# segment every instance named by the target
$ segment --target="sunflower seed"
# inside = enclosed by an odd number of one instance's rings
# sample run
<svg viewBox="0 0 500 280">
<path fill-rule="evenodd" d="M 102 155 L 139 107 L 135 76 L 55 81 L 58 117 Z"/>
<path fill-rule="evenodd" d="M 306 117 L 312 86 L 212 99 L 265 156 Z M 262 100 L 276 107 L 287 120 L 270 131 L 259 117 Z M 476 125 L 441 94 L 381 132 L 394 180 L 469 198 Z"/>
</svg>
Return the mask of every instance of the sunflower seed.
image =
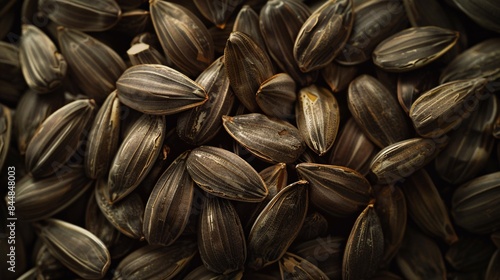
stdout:
<svg viewBox="0 0 500 280">
<path fill-rule="evenodd" d="M 148 44 L 144 43 L 138 43 L 131 46 L 130 50 L 127 50 L 127 54 L 130 60 L 132 65 L 149 64 L 157 64 L 168 65 L 168 62 L 159 51 L 152 46 Z"/>
<path fill-rule="evenodd" d="M 37 277 L 33 279 L 66 279 L 73 278 L 76 276 L 58 260 L 51 254 L 45 245 L 42 246 L 36 255 L 36 265 L 37 273 L 36 271 Z"/>
<path fill-rule="evenodd" d="M 43 31 L 33 25 L 24 24 L 22 27 L 22 34 L 19 52 L 23 75 L 29 87 L 34 90 L 41 93 L 46 93 L 51 91 L 60 86 L 66 74 L 67 66 L 66 61 L 63 56 L 59 53 L 56 47 L 49 37 L 43 33 Z"/>
<path fill-rule="evenodd" d="M 291 184 L 282 190 L 268 203 L 255 222 L 248 237 L 248 247 L 247 266 L 255 270 L 259 270 L 276 262 L 283 256 L 299 232 L 305 219 L 308 207 L 308 183 L 303 180 Z"/>
<path fill-rule="evenodd" d="M 47 247 L 50 253 L 68 268 L 83 278 L 88 279 L 96 279 L 104 277 L 110 265 L 111 261 L 109 252 L 103 243 L 94 235 L 88 231 L 75 225 L 60 220 L 52 219 L 48 219 L 37 224 L 39 236 Z"/>
<path fill-rule="evenodd" d="M 329 214 L 336 217 L 347 217 L 358 213 L 364 209 L 371 199 L 372 191 L 370 183 L 359 173 L 349 168 L 345 167 L 312 163 L 301 163 L 296 166 L 298 175 L 310 183 L 310 197 L 311 201 L 315 206 Z"/>
<path fill-rule="evenodd" d="M 352 0 L 334 0 L 327 1 L 320 7 L 312 13 L 302 26 L 296 37 L 293 52 L 294 57 L 301 71 L 306 72 L 320 69 L 331 63 L 343 48 L 348 39 L 352 29 L 354 17 L 352 11 Z"/>
<path fill-rule="evenodd" d="M 451 213 L 457 225 L 471 232 L 481 234 L 488 234 L 497 231 L 500 227 L 500 220 L 496 214 L 499 210 L 497 201 L 500 194 L 500 172 L 495 172 L 475 178 L 458 187 L 453 194 L 452 201 L 452 206 Z"/>
<path fill-rule="evenodd" d="M 279 263 L 282 279 L 311 279 L 326 280 L 330 278 L 316 266 L 305 259 L 294 254 L 287 252 L 281 259 Z"/>
<path fill-rule="evenodd" d="M 308 214 L 305 219 L 303 225 L 298 234 L 295 241 L 305 241 L 314 239 L 326 235 L 328 232 L 328 220 L 322 215 L 318 212 L 313 212 Z"/>
<path fill-rule="evenodd" d="M 293 245 L 289 251 L 305 259 L 320 269 L 331 279 L 342 279 L 342 255 L 344 251 L 345 239 L 342 237 L 333 237 L 329 235 L 325 237 L 320 237 L 306 242 L 298 243 L 294 246 Z"/>
<path fill-rule="evenodd" d="M 472 113 L 477 107 L 479 101 L 485 99 L 485 95 L 484 91 L 487 80 L 479 77 L 475 79 L 459 80 L 443 84 L 428 91 L 422 95 L 412 104 L 409 115 L 418 134 L 424 137 L 428 137 L 437 138 L 447 133 L 458 125 Z"/>
<path fill-rule="evenodd" d="M 368 279 L 375 274 L 379 266 L 379 264 L 384 253 L 384 237 L 379 218 L 372 204 L 369 204 L 356 220 L 347 241 L 343 259 L 343 269 L 342 271 L 344 280 L 353 279 Z"/>
<path fill-rule="evenodd" d="M 167 66 L 152 64 L 144 64 L 131 67 L 125 71 L 116 83 L 118 93 L 118 97 L 122 103 L 131 108 L 147 114 L 162 115 L 168 115 L 177 113 L 203 104 L 208 98 L 205 90 L 199 85 L 183 74 Z"/>
<path fill-rule="evenodd" d="M 120 19 L 117 23 L 112 30 L 118 32 L 134 36 L 147 30 L 149 30 L 151 25 L 152 25 L 151 20 L 150 12 L 146 10 L 140 9 L 135 9 L 126 11 L 121 15 Z"/>
<path fill-rule="evenodd" d="M 154 27 L 164 51 L 174 65 L 187 75 L 192 76 L 196 76 L 212 63 L 214 56 L 214 43 L 207 29 L 201 21 L 189 10 L 179 5 L 165 1 L 155 0 L 150 1 L 150 11 Z"/>
<path fill-rule="evenodd" d="M 433 26 L 427 26 L 425 27 L 414 27 L 403 30 L 387 38 L 378 45 L 373 52 L 373 60 L 376 65 L 387 71 L 396 72 L 405 72 L 420 68 L 436 60 L 453 47 L 456 43 L 460 33 L 450 30 Z"/>
<path fill-rule="evenodd" d="M 97 103 L 102 103 L 107 96 L 115 89 L 115 83 L 118 78 L 126 69 L 126 65 L 120 56 L 112 49 L 103 43 L 80 31 L 67 28 L 58 27 L 58 38 L 61 51 L 69 66 L 75 82 L 84 93 L 91 98 L 95 99 Z"/>
<path fill-rule="evenodd" d="M 383 149 L 374 156 L 370 164 L 370 171 L 374 181 L 380 184 L 391 184 L 409 176 L 423 167 L 436 157 L 442 148 L 449 142 L 447 137 L 437 139 L 413 138 L 395 143 Z"/>
<path fill-rule="evenodd" d="M 249 36 L 253 41 L 259 45 L 262 50 L 267 51 L 266 46 L 262 35 L 260 30 L 259 23 L 259 16 L 252 7 L 248 5 L 244 5 L 240 10 L 237 15 L 233 27 L 233 31 L 239 31 Z"/>
<path fill-rule="evenodd" d="M 205 71 L 204 70 L 196 80 L 199 85 L 204 88 L 208 95 L 208 100 L 201 105 L 181 114 L 177 120 L 177 126 L 176 128 L 178 136 L 186 142 L 193 145 L 201 145 L 211 140 L 215 137 L 222 127 L 222 116 L 230 113 L 234 103 L 235 98 L 230 86 L 229 80 L 223 60 L 222 56 L 209 66 Z"/>
<path fill-rule="evenodd" d="M 246 108 L 252 112 L 258 112 L 258 106 L 255 99 L 255 95 L 261 84 L 273 75 L 274 70 L 270 59 L 265 51 L 247 35 L 238 31 L 231 33 L 224 50 L 224 64 L 230 81 L 231 87 L 240 101 Z"/>
<path fill-rule="evenodd" d="M 408 208 L 408 212 L 412 219 L 419 227 L 422 231 L 429 234 L 440 238 L 449 244 L 455 243 L 458 239 L 453 226 L 451 222 L 445 205 L 441 198 L 439 193 L 431 178 L 426 171 L 422 169 L 416 172 L 403 183 L 402 187 L 406 200 Z"/>
<path fill-rule="evenodd" d="M 370 140 L 379 147 L 382 148 L 399 141 L 409 138 L 409 130 L 402 110 L 395 99 L 386 87 L 376 79 L 368 75 L 361 75 L 350 83 L 348 93 L 348 108 L 356 122 Z"/>
<path fill-rule="evenodd" d="M 244 1 L 242 0 L 225 0 L 221 1 L 201 0 L 194 0 L 194 3 L 203 16 L 218 27 L 220 29 L 224 29 L 229 18 L 232 14 L 235 9 Z"/>
<path fill-rule="evenodd" d="M 201 265 L 193 270 L 184 278 L 182 279 L 187 280 L 241 280 L 243 276 L 243 271 L 238 271 L 231 273 L 227 275 L 221 274 L 216 273 L 208 269 L 203 265 Z"/>
<path fill-rule="evenodd" d="M 284 119 L 294 119 L 293 112 L 294 104 L 296 100 L 296 85 L 294 80 L 287 73 L 279 73 L 262 82 L 256 94 L 256 101 L 261 110 L 268 116 Z"/>
<path fill-rule="evenodd" d="M 438 84 L 437 75 L 438 77 L 438 70 L 425 68 L 424 69 L 413 71 L 406 73 L 401 73 L 398 78 L 397 87 L 397 93 L 398 101 L 404 111 L 408 114 L 413 103 L 419 97 L 425 92 L 437 86 Z"/>
<path fill-rule="evenodd" d="M 466 236 L 461 238 L 457 242 L 450 246 L 446 253 L 445 258 L 452 267 L 461 272 L 484 270 L 496 249 L 492 244 L 490 240 L 485 240 L 478 237 L 470 237 Z"/>
<path fill-rule="evenodd" d="M 228 39 L 233 30 L 234 20 L 230 20 L 232 21 L 227 22 L 226 27 L 225 25 L 224 29 L 220 29 L 216 26 L 213 26 L 208 29 L 208 31 L 214 42 L 214 49 L 216 54 L 223 54 L 224 50 L 225 47 Z"/>
<path fill-rule="evenodd" d="M 262 114 L 254 113 L 252 114 L 239 115 L 234 117 L 226 116 L 222 117 L 224 127 L 231 136 L 254 155 L 266 161 L 273 163 L 277 163 L 282 162 L 287 163 L 291 163 L 297 160 L 300 155 L 305 151 L 305 144 L 300 135 L 298 130 L 294 126 L 287 122 L 281 120 L 269 118 Z"/>
<path fill-rule="evenodd" d="M 329 85 L 331 90 L 335 93 L 340 92 L 346 89 L 352 80 L 357 76 L 358 68 L 355 66 L 345 66 L 333 61 L 321 69 L 321 74 L 326 83 Z"/>
<path fill-rule="evenodd" d="M 332 146 L 335 140 L 339 128 L 340 120 L 340 115 L 338 102 L 331 92 L 325 88 L 319 87 L 312 85 L 300 90 L 298 96 L 298 101 L 296 107 L 296 111 L 297 125 L 302 137 L 310 148 L 320 156 L 324 155 Z"/>
<path fill-rule="evenodd" d="M 186 162 L 189 152 L 184 152 L 172 162 L 172 163 L 162 174 L 155 185 L 148 200 L 144 216 L 143 232 L 148 243 L 152 245 L 161 245 L 168 246 L 174 243 L 179 237 L 184 230 L 188 222 L 191 212 L 194 196 L 194 182 L 190 177 L 186 169 Z"/>
<path fill-rule="evenodd" d="M 26 150 L 26 169 L 36 178 L 45 177 L 55 173 L 64 165 L 77 150 L 80 144 L 91 125 L 95 115 L 96 107 L 94 100 L 87 99 L 72 102 L 62 107 L 50 115 L 39 127 L 29 143 Z"/>
<path fill-rule="evenodd" d="M 190 239 L 180 240 L 169 247 L 157 245 L 147 245 L 136 250 L 123 259 L 118 265 L 113 275 L 113 280 L 163 279 L 165 280 L 174 278 L 178 274 L 189 264 L 197 252 L 197 244 Z"/>
<path fill-rule="evenodd" d="M 496 250 L 496 251 L 491 258 L 487 268 L 485 278 L 483 278 L 487 280 L 491 280 L 498 279 L 500 276 L 500 268 L 499 270 L 500 264 L 500 250 Z"/>
<path fill-rule="evenodd" d="M 147 115 L 143 115 L 133 126 L 130 132 L 123 141 L 118 150 L 114 158 L 110 168 L 107 187 L 108 197 L 111 203 L 115 203 L 122 199 L 135 189 L 148 173 L 160 152 L 165 134 L 165 117 Z"/>
<path fill-rule="evenodd" d="M 476 23 L 485 28 L 496 32 L 500 32 L 500 24 L 497 19 L 497 16 L 500 12 L 500 7 L 498 7 L 497 2 L 493 0 L 483 0 L 476 3 L 472 3 L 468 1 L 460 0 L 453 0 L 453 1 L 457 7 Z"/>
<path fill-rule="evenodd" d="M 500 231 L 498 231 L 493 233 L 492 233 L 490 237 L 491 237 L 491 239 L 498 249 L 499 247 L 500 249 Z"/>
<path fill-rule="evenodd" d="M 22 81 L 23 77 L 22 75 L 21 64 L 19 57 L 20 50 L 16 45 L 2 41 L 0 44 L 0 68 L 2 75 L 0 79 L 6 81 L 11 81 L 15 83 Z"/>
<path fill-rule="evenodd" d="M 12 126 L 13 126 L 12 113 L 10 109 L 4 105 L 0 104 L 0 170 L 3 170 L 3 165 L 5 164 L 8 152 L 10 147 L 11 139 L 13 137 Z"/>
<path fill-rule="evenodd" d="M 200 217 L 200 222 L 198 238 L 198 246 L 203 263 L 208 269 L 222 274 L 226 274 L 243 269 L 246 257 L 246 248 L 244 232 L 239 218 L 233 206 L 229 200 L 211 196 L 204 199 L 204 205 Z"/>
</svg>

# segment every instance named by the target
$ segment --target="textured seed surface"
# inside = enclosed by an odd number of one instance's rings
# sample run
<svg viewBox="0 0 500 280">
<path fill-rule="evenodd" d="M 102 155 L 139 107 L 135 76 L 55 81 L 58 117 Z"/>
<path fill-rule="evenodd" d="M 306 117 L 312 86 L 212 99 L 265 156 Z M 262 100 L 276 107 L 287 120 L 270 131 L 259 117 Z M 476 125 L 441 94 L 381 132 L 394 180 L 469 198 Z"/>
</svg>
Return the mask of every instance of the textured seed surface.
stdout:
<svg viewBox="0 0 500 280">
<path fill-rule="evenodd" d="M 305 259 L 301 257 L 291 253 L 286 252 L 282 258 L 279 262 L 282 279 L 314 279 L 323 280 L 329 279 L 327 275 L 316 266 Z"/>
<path fill-rule="evenodd" d="M 294 104 L 297 98 L 296 93 L 296 84 L 290 75 L 283 73 L 278 73 L 263 82 L 257 91 L 256 96 L 256 101 L 261 110 L 268 116 L 284 119 L 289 119 L 293 118 L 293 112 Z"/>
</svg>

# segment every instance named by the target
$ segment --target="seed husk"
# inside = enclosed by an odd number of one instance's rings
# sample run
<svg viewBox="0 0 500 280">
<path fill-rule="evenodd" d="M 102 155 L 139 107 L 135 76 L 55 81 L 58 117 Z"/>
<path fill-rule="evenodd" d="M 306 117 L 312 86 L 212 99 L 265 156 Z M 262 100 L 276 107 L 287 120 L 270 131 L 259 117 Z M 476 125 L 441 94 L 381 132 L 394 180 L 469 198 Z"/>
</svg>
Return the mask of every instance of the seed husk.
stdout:
<svg viewBox="0 0 500 280">
<path fill-rule="evenodd" d="M 213 196 L 208 196 L 205 200 L 200 217 L 198 237 L 198 246 L 201 258 L 205 266 L 209 269 L 217 273 L 226 274 L 243 269 L 247 253 L 244 234 L 242 225 L 234 207 L 229 200 Z"/>
<path fill-rule="evenodd" d="M 311 201 L 315 206 L 329 214 L 336 217 L 347 217 L 360 212 L 367 206 L 371 198 L 372 190 L 370 183 L 359 173 L 349 168 L 340 166 L 319 164 L 317 163 L 301 163 L 296 166 L 297 172 L 301 177 L 309 182 L 310 186 L 310 197 Z"/>
<path fill-rule="evenodd" d="M 234 117 L 226 116 L 222 117 L 224 129 L 239 143 L 253 154 L 258 157 L 268 162 L 275 163 L 283 162 L 286 163 L 291 163 L 297 160 L 304 151 L 306 147 L 304 142 L 301 137 L 297 128 L 285 121 L 270 118 L 265 115 L 257 113 L 240 115 Z"/>
<path fill-rule="evenodd" d="M 312 13 L 302 26 L 296 37 L 293 52 L 294 57 L 301 71 L 306 72 L 321 69 L 333 61 L 333 60 L 343 48 L 348 39 L 352 29 L 354 17 L 353 14 L 352 0 L 332 0 L 326 2 Z"/>
<path fill-rule="evenodd" d="M 202 189 L 210 194 L 224 198 L 238 201 L 249 202 L 260 202 L 267 196 L 268 192 L 267 188 L 262 179 L 252 166 L 235 154 L 226 150 L 219 148 L 207 146 L 202 146 L 192 150 L 187 160 L 187 169 L 191 177 Z"/>
<path fill-rule="evenodd" d="M 287 252 L 281 259 L 279 263 L 282 279 L 311 279 L 326 280 L 330 278 L 316 266 L 305 259 L 297 255 Z"/>
<path fill-rule="evenodd" d="M 104 177 L 109 170 L 110 165 L 117 151 L 119 145 L 120 115 L 120 104 L 115 90 L 108 96 L 99 110 L 89 132 L 84 164 L 85 170 L 85 174 L 90 178 L 95 179 Z"/>
<path fill-rule="evenodd" d="M 0 105 L 0 170 L 3 170 L 3 165 L 5 164 L 7 156 L 11 144 L 11 139 L 13 136 L 13 122 L 12 118 L 13 118 L 11 110 L 7 107 L 1 104 Z"/>
<path fill-rule="evenodd" d="M 328 220 L 323 215 L 318 212 L 313 212 L 308 214 L 305 219 L 303 225 L 298 234 L 295 241 L 305 241 L 310 240 L 324 236 L 328 233 Z"/>
<path fill-rule="evenodd" d="M 330 150 L 336 138 L 340 123 L 340 115 L 338 101 L 328 89 L 312 85 L 300 90 L 298 96 L 298 101 L 296 104 L 296 114 L 297 124 L 299 131 L 309 148 L 321 156 Z"/>
<path fill-rule="evenodd" d="M 36 255 L 36 277 L 32 279 L 67 279 L 77 277 L 73 273 L 51 254 L 45 245 L 42 246 Z"/>
<path fill-rule="evenodd" d="M 125 138 L 119 148 L 114 158 L 110 168 L 107 187 L 108 197 L 111 203 L 117 202 L 133 191 L 141 182 L 151 169 L 161 150 L 165 133 L 165 117 L 159 116 L 143 115 L 139 120 L 135 122 L 130 132 Z"/>
<path fill-rule="evenodd" d="M 247 266 L 255 270 L 259 270 L 276 262 L 283 256 L 299 232 L 305 219 L 308 207 L 308 183 L 303 180 L 291 184 L 282 190 L 268 203 L 255 222 L 248 237 L 248 247 Z"/>
<path fill-rule="evenodd" d="M 80 144 L 91 125 L 95 115 L 96 107 L 94 100 L 88 99 L 85 99 L 72 102 L 62 107 L 50 115 L 39 127 L 33 136 L 26 149 L 26 169 L 36 178 L 46 177 L 57 172 L 70 158 L 78 149 Z"/>
<path fill-rule="evenodd" d="M 205 89 L 208 95 L 208 100 L 203 104 L 183 113 L 178 117 L 176 130 L 179 137 L 186 142 L 193 145 L 201 145 L 213 139 L 222 128 L 222 116 L 230 113 L 234 103 L 235 97 L 230 85 L 229 79 L 226 70 L 223 57 L 220 57 L 210 66 L 202 72 L 195 82 Z"/>
<path fill-rule="evenodd" d="M 201 0 L 194 0 L 194 3 L 203 16 L 206 18 L 220 29 L 224 29 L 227 22 L 235 9 L 244 1 L 242 0 L 225 0 L 221 1 Z"/>
<path fill-rule="evenodd" d="M 379 147 L 382 148 L 399 141 L 409 138 L 409 129 L 405 119 L 404 113 L 392 94 L 381 82 L 369 75 L 361 75 L 350 83 L 348 93 L 348 108 L 356 122 L 370 140 Z"/>
<path fill-rule="evenodd" d="M 486 95 L 484 91 L 487 80 L 482 78 L 462 80 L 449 82 L 436 87 L 428 91 L 419 97 L 412 105 L 409 114 L 417 133 L 423 137 L 437 138 L 447 133 L 461 123 L 463 119 L 469 118 L 470 113 L 477 109 L 479 101 L 484 99 Z M 468 104 L 472 101 L 472 105 Z"/>
<path fill-rule="evenodd" d="M 127 50 L 127 54 L 130 60 L 132 65 L 149 64 L 160 64 L 168 66 L 168 62 L 165 58 L 154 46 L 144 43 L 138 43 L 133 45 Z"/>
<path fill-rule="evenodd" d="M 0 44 L 0 68 L 2 75 L 0 79 L 6 81 L 12 81 L 17 82 L 22 80 L 22 74 L 21 65 L 19 57 L 19 47 L 13 44 L 1 41 Z"/>
<path fill-rule="evenodd" d="M 72 77 L 79 88 L 89 97 L 95 99 L 98 104 L 102 103 L 105 99 L 115 88 L 115 83 L 126 68 L 126 65 L 121 57 L 110 47 L 90 36 L 80 31 L 68 28 L 58 27 L 57 31 L 60 48 L 63 55 L 70 67 Z"/>
<path fill-rule="evenodd" d="M 296 95 L 296 85 L 291 76 L 285 73 L 279 73 L 272 76 L 261 84 L 256 94 L 256 101 L 261 110 L 268 116 L 288 120 L 293 119 L 293 112 L 294 104 L 297 98 Z"/>
<path fill-rule="evenodd" d="M 358 67 L 354 66 L 345 66 L 340 64 L 335 61 L 333 61 L 321 69 L 321 74 L 323 78 L 330 88 L 334 93 L 340 92 L 346 89 L 350 83 L 357 75 Z"/>
<path fill-rule="evenodd" d="M 85 279 L 98 279 L 103 278 L 109 268 L 111 261 L 109 252 L 102 241 L 85 229 L 61 220 L 53 219 L 49 219 L 38 223 L 37 226 L 39 236 L 43 241 L 50 253 L 68 268 L 81 277 Z"/>
<path fill-rule="evenodd" d="M 342 279 L 342 260 L 345 244 L 345 238 L 341 237 L 327 235 L 326 237 L 319 237 L 309 241 L 297 243 L 289 249 L 291 252 L 305 259 L 320 269 L 331 279 Z"/>
<path fill-rule="evenodd" d="M 150 1 L 150 9 L 152 21 L 160 42 L 166 55 L 173 63 L 179 69 L 188 76 L 196 76 L 212 63 L 214 56 L 214 43 L 206 27 L 192 12 L 180 5 L 160 0 Z"/>
<path fill-rule="evenodd" d="M 264 41 L 259 25 L 259 15 L 255 11 L 250 5 L 244 5 L 239 11 L 234 22 L 233 31 L 239 31 L 246 34 L 256 43 L 260 46 L 262 50 L 267 50 Z"/>
<path fill-rule="evenodd" d="M 484 0 L 476 2 L 472 2 L 463 0 L 453 0 L 454 4 L 471 19 L 476 23 L 485 28 L 496 32 L 500 34 L 500 24 L 497 16 L 500 12 L 500 8 L 498 7 L 498 3 L 493 0 Z"/>
<path fill-rule="evenodd" d="M 150 12 L 146 10 L 142 9 L 134 9 L 132 10 L 124 11 L 119 20 L 112 30 L 124 34 L 128 34 L 132 36 L 136 36 L 135 35 L 150 29 L 151 25 L 152 27 Z"/>
<path fill-rule="evenodd" d="M 165 279 L 163 280 L 172 279 L 182 271 L 191 261 L 197 252 L 197 244 L 193 240 L 183 239 L 170 246 L 152 245 L 147 245 L 138 249 L 127 256 L 119 263 L 113 275 L 113 280 Z"/>
<path fill-rule="evenodd" d="M 432 69 L 424 68 L 424 69 L 413 71 L 406 73 L 401 73 L 398 78 L 397 87 L 397 93 L 398 101 L 404 111 L 408 114 L 413 103 L 419 97 L 425 92 L 437 86 L 438 84 L 438 71 Z"/>
<path fill-rule="evenodd" d="M 500 227 L 500 220 L 495 213 L 498 213 L 498 198 L 500 194 L 500 172 L 495 172 L 475 178 L 458 187 L 453 194 L 452 201 L 452 206 L 451 213 L 456 224 L 468 231 L 479 234 L 488 234 L 497 231 Z"/>
<path fill-rule="evenodd" d="M 190 216 L 194 197 L 194 183 L 186 169 L 186 161 L 189 154 L 188 151 L 183 153 L 173 161 L 171 165 L 165 170 L 156 183 L 149 197 L 144 214 L 143 232 L 148 243 L 152 245 L 161 245 L 168 246 L 174 243 L 182 233 L 186 227 Z"/>
<path fill-rule="evenodd" d="M 224 51 L 224 64 L 230 81 L 231 87 L 241 103 L 251 112 L 256 112 L 259 110 L 255 96 L 261 84 L 274 74 L 272 63 L 266 52 L 246 34 L 238 31 L 233 31 L 228 39 Z"/>
<path fill-rule="evenodd" d="M 384 236 L 381 224 L 373 205 L 369 204 L 356 220 L 347 241 L 343 259 L 342 279 L 346 280 L 351 279 L 367 279 L 374 275 L 378 268 L 384 253 Z"/>
<path fill-rule="evenodd" d="M 241 280 L 243 276 L 243 271 L 238 271 L 231 273 L 227 275 L 216 273 L 210 270 L 203 265 L 200 266 L 192 270 L 187 276 L 182 279 L 187 280 Z"/>
<path fill-rule="evenodd" d="M 42 30 L 33 25 L 24 24 L 22 27 L 22 34 L 19 51 L 19 57 L 22 67 L 22 71 L 27 84 L 32 89 L 41 93 L 46 93 L 52 91 L 61 85 L 62 81 L 65 77 L 67 68 L 67 64 L 64 58 L 58 51 L 55 45 L 48 36 L 44 34 Z"/>
<path fill-rule="evenodd" d="M 447 244 L 451 244 L 459 240 L 449 217 L 447 209 L 432 179 L 424 169 L 421 169 L 406 179 L 401 188 L 405 196 L 408 208 L 408 212 L 413 221 L 417 224 L 422 231 L 430 235 L 443 239 Z"/>
<path fill-rule="evenodd" d="M 403 30 L 387 38 L 378 45 L 373 52 L 373 60 L 376 65 L 387 71 L 394 72 L 404 72 L 414 70 L 422 67 L 434 61 L 443 55 L 455 45 L 459 36 L 458 32 L 434 26 L 427 26 L 425 27 L 414 27 Z"/>
<path fill-rule="evenodd" d="M 496 249 L 493 245 L 490 240 L 485 239 L 478 237 L 474 237 L 465 236 L 460 238 L 457 242 L 450 246 L 446 252 L 445 259 L 452 267 L 459 271 L 464 272 L 480 271 L 485 269 L 487 267 L 488 263 Z"/>
<path fill-rule="evenodd" d="M 128 68 L 119 78 L 116 85 L 120 102 L 133 109 L 146 114 L 161 115 L 168 115 L 177 113 L 203 104 L 208 98 L 205 89 L 185 75 L 167 66 L 154 64 L 143 64 Z"/>
</svg>

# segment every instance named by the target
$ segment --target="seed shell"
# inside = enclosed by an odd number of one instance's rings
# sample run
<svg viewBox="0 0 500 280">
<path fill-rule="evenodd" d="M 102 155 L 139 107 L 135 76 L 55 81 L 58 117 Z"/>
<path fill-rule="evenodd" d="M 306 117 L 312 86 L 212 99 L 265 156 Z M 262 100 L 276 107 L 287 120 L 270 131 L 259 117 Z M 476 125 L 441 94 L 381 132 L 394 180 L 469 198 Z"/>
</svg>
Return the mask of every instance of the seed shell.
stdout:
<svg viewBox="0 0 500 280">
<path fill-rule="evenodd" d="M 268 116 L 288 120 L 293 119 L 293 112 L 294 104 L 297 98 L 296 95 L 296 85 L 291 76 L 285 73 L 279 73 L 262 82 L 256 94 L 256 101 L 261 110 Z"/>
<path fill-rule="evenodd" d="M 330 278 L 316 266 L 305 259 L 297 255 L 287 252 L 281 259 L 279 263 L 280 270 L 282 279 L 311 279 L 326 280 Z"/>
</svg>

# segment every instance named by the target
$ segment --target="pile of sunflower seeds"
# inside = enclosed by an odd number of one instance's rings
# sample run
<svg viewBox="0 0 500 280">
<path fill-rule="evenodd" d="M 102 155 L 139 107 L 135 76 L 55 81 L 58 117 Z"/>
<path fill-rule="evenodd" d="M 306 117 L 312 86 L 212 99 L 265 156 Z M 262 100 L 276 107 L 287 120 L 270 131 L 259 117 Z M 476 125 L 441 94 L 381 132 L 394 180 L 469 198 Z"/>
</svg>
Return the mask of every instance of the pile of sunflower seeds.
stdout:
<svg viewBox="0 0 500 280">
<path fill-rule="evenodd" d="M 361 279 L 500 279 L 500 112 L 496 92 L 500 91 L 500 3 L 496 0 L 335 0 L 323 1 L 275 0 L 195 0 L 191 1 L 137 0 L 0 0 L 0 165 L 2 185 L 1 219 L 11 225 L 0 230 L 1 279 Z"/>
</svg>

